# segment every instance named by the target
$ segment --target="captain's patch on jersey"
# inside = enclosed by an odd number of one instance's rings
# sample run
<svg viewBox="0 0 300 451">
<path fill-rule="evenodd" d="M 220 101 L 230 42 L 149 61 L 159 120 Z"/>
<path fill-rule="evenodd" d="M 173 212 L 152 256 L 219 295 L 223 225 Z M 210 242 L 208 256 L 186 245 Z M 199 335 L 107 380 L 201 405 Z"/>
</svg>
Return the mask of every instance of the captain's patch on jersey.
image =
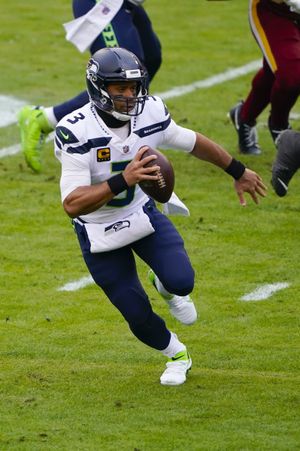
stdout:
<svg viewBox="0 0 300 451">
<path fill-rule="evenodd" d="M 97 149 L 97 162 L 99 162 L 110 161 L 111 157 L 111 155 L 110 148 L 106 147 L 107 148 L 103 148 Z"/>
</svg>

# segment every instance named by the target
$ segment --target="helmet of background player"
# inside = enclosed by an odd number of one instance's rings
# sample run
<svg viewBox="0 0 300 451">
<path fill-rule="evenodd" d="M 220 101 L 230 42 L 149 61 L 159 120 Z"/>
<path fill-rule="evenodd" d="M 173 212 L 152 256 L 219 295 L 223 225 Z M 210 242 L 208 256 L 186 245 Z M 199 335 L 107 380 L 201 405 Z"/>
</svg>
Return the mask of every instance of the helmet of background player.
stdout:
<svg viewBox="0 0 300 451">
<path fill-rule="evenodd" d="M 99 109 L 110 114 L 119 120 L 128 121 L 131 116 L 136 116 L 142 113 L 145 104 L 147 93 L 147 79 L 148 75 L 146 70 L 135 54 L 123 48 L 103 48 L 96 52 L 90 59 L 87 66 L 86 74 L 87 88 L 91 102 Z M 136 82 L 137 87 L 136 92 L 136 96 L 129 98 L 121 95 L 113 96 L 109 94 L 107 88 L 110 83 L 118 83 L 120 82 Z M 125 105 L 122 111 L 117 111 L 115 107 L 115 100 L 119 104 Z"/>
</svg>

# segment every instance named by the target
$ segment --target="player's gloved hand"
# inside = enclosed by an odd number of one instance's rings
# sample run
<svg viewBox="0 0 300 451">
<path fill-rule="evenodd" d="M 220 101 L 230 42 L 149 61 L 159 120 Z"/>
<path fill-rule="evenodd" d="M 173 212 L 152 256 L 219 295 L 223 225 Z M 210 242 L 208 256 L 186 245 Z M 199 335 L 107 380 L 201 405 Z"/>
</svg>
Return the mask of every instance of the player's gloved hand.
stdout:
<svg viewBox="0 0 300 451">
<path fill-rule="evenodd" d="M 285 3 L 289 6 L 291 11 L 294 12 L 299 13 L 300 15 L 300 0 L 285 0 Z"/>
<path fill-rule="evenodd" d="M 130 2 L 135 5 L 140 5 L 146 0 L 127 0 Z"/>
</svg>

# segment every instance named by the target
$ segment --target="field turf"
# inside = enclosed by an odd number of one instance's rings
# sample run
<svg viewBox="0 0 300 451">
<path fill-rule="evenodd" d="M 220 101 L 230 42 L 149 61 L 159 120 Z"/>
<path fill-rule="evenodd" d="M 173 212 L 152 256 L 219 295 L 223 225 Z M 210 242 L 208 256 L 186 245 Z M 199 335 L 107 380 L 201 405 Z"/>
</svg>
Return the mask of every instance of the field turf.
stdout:
<svg viewBox="0 0 300 451">
<path fill-rule="evenodd" d="M 268 110 L 259 117 L 258 127 L 263 154 L 257 158 L 238 155 L 235 132 L 227 117 L 228 110 L 248 93 L 253 73 L 168 100 L 167 105 L 175 120 L 182 125 L 198 130 L 218 142 L 251 168 L 260 173 L 268 187 L 268 196 L 257 206 L 247 197 L 248 207 L 241 208 L 230 177 L 218 169 L 174 150 L 166 151 L 174 166 L 176 175 L 176 192 L 190 209 L 191 217 L 172 219 L 182 234 L 196 273 L 196 282 L 193 295 L 201 319 L 194 326 L 186 327 L 172 319 L 166 306 L 147 280 L 147 266 L 138 260 L 138 271 L 155 309 L 187 345 L 193 358 L 193 366 L 185 386 L 165 388 L 158 383 L 165 364 L 164 357 L 136 340 L 119 314 L 110 304 L 98 287 L 92 284 L 75 291 L 58 291 L 61 286 L 88 276 L 72 227 L 60 203 L 59 187 L 60 167 L 53 155 L 53 144 L 49 142 L 44 151 L 44 172 L 37 176 L 27 168 L 21 153 L 0 159 L 0 245 L 0 450 L 34 451 L 55 450 L 113 451 L 280 450 L 300 450 L 299 361 L 299 208 L 300 178 L 296 175 L 291 183 L 289 194 L 283 199 L 276 197 L 270 185 L 271 166 L 276 152 L 266 125 Z M 162 92 L 219 74 L 262 58 L 247 25 L 247 0 L 218 1 L 192 0 L 183 1 L 149 0 L 144 3 L 163 45 L 163 64 L 151 87 L 151 92 Z M 53 105 L 74 95 L 85 87 L 84 72 L 89 53 L 81 54 L 65 40 L 62 24 L 72 18 L 70 1 L 50 2 L 14 0 L 6 3 L 1 12 L 1 95 L 12 96 L 32 104 Z M 288 287 L 260 301 L 244 302 L 241 297 L 259 287 L 277 283 L 286 283 Z M 0 129 L 0 149 L 19 143 L 16 123 Z M 295 105 L 292 127 L 299 130 L 299 104 Z"/>
</svg>

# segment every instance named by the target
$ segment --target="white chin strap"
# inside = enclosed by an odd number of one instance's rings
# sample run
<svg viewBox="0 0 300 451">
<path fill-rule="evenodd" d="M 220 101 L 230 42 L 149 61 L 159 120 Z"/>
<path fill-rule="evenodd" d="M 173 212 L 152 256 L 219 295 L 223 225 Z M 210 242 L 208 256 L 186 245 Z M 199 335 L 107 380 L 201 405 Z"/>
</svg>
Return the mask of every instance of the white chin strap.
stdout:
<svg viewBox="0 0 300 451">
<path fill-rule="evenodd" d="M 118 111 L 113 110 L 110 114 L 117 119 L 121 121 L 122 121 L 126 122 L 130 120 L 131 116 L 130 116 L 126 114 L 117 112 Z"/>
</svg>

